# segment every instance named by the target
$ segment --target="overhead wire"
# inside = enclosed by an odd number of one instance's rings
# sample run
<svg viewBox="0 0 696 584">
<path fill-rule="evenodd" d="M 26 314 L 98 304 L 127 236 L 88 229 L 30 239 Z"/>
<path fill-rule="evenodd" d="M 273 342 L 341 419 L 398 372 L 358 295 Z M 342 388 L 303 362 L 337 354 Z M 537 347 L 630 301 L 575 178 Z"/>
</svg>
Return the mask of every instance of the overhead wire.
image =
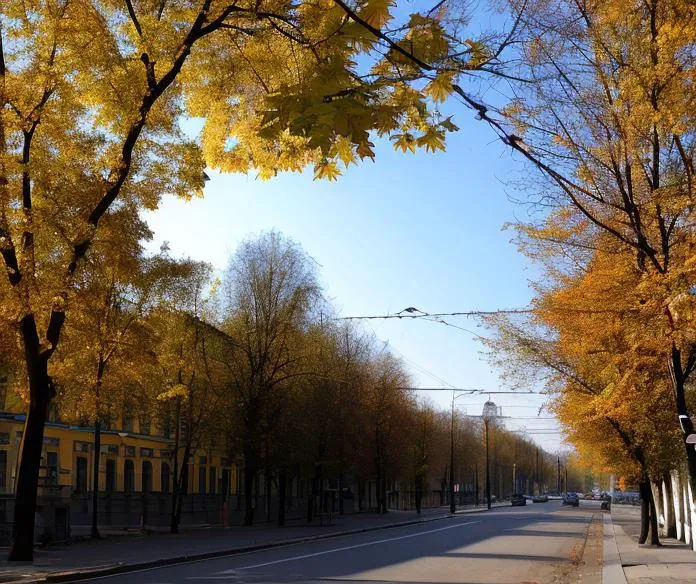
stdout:
<svg viewBox="0 0 696 584">
<path fill-rule="evenodd" d="M 428 313 L 414 307 L 407 307 L 400 312 L 383 315 L 370 315 L 352 316 L 336 317 L 335 320 L 356 320 L 401 319 L 427 319 L 437 317 L 460 316 L 491 316 L 507 314 L 528 314 L 534 311 L 526 308 L 518 309 L 480 310 L 461 311 L 445 313 Z"/>
</svg>

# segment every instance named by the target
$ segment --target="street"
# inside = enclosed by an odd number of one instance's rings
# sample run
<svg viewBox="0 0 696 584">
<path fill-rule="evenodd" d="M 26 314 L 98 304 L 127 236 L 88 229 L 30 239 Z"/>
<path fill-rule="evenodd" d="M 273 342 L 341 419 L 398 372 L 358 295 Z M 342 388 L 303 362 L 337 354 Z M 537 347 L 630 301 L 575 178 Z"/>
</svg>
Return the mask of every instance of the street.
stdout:
<svg viewBox="0 0 696 584">
<path fill-rule="evenodd" d="M 576 508 L 562 507 L 559 500 L 543 504 L 529 504 L 525 507 L 501 507 L 487 512 L 463 513 L 454 518 L 417 525 L 367 533 L 208 560 L 150 569 L 93 579 L 106 584 L 179 584 L 195 582 L 246 583 L 319 582 L 338 580 L 343 582 L 473 584 L 493 583 L 500 584 L 566 584 L 580 581 L 584 584 L 601 583 L 601 515 L 597 505 L 587 504 Z"/>
</svg>

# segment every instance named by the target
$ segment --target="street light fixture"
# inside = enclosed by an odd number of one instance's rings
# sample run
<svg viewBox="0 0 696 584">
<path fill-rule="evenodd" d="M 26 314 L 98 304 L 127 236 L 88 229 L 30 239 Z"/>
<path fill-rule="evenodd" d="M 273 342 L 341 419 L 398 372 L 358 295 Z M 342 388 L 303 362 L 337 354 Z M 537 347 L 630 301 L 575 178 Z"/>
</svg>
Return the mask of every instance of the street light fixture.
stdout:
<svg viewBox="0 0 696 584">
<path fill-rule="evenodd" d="M 449 486 L 450 496 L 450 513 L 454 514 L 456 511 L 455 494 L 454 481 L 454 427 L 455 419 L 454 412 L 455 400 L 465 395 L 469 395 L 473 392 L 469 390 L 465 391 L 452 390 L 451 415 L 450 451 L 450 482 Z"/>
<path fill-rule="evenodd" d="M 490 475 L 489 460 L 489 422 L 497 417 L 497 407 L 494 402 L 489 400 L 484 403 L 482 415 L 485 427 L 486 464 L 486 490 L 487 508 L 491 509 Z"/>
</svg>

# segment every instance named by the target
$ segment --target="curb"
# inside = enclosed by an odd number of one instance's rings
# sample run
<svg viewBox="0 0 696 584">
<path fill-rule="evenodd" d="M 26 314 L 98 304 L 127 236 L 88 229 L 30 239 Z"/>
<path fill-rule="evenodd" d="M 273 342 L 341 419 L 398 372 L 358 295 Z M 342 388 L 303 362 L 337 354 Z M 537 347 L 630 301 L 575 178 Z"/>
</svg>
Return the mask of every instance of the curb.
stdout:
<svg viewBox="0 0 696 584">
<path fill-rule="evenodd" d="M 602 584 L 627 584 L 627 580 L 622 565 L 620 555 L 616 541 L 614 526 L 611 517 L 611 513 L 605 513 L 603 525 L 603 555 Z"/>
<path fill-rule="evenodd" d="M 449 519 L 465 513 L 489 511 L 484 507 L 480 508 L 463 510 L 455 514 L 445 513 L 432 517 L 374 526 L 365 527 L 313 536 L 294 538 L 207 552 L 178 556 L 131 564 L 121 564 L 103 568 L 65 571 L 51 573 L 42 578 L 30 580 L 16 580 L 16 584 L 37 584 L 49 582 L 71 582 L 153 568 L 236 555 L 257 551 L 321 540 L 335 538 L 362 533 L 402 527 Z"/>
</svg>

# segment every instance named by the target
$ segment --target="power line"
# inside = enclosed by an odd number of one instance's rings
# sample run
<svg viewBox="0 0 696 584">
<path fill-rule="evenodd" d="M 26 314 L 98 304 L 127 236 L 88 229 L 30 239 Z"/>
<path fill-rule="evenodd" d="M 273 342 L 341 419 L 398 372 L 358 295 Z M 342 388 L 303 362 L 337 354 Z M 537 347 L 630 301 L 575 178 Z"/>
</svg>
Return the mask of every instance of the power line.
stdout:
<svg viewBox="0 0 696 584">
<path fill-rule="evenodd" d="M 531 430 L 533 431 L 527 430 L 508 430 L 514 433 L 529 434 L 546 435 L 550 435 L 563 434 L 564 432 L 560 430 Z"/>
<path fill-rule="evenodd" d="M 432 391 L 445 391 L 449 392 L 451 391 L 468 392 L 471 394 L 478 394 L 482 395 L 484 394 L 499 395 L 503 394 L 510 395 L 526 396 L 531 395 L 548 395 L 544 392 L 530 391 L 502 391 L 490 390 L 483 388 L 460 388 L 456 387 L 444 388 L 429 388 L 417 387 L 403 386 L 396 389 L 403 390 Z"/>
<path fill-rule="evenodd" d="M 557 418 L 553 417 L 542 417 L 520 416 L 505 416 L 508 418 L 516 420 L 557 420 Z M 504 407 L 509 407 L 507 406 L 501 406 Z"/>
<path fill-rule="evenodd" d="M 405 355 L 399 349 L 388 343 L 387 343 L 390 349 L 394 350 L 408 363 L 419 371 L 437 381 L 450 388 L 454 388 L 455 386 L 442 378 L 431 372 L 425 368 L 420 365 L 416 363 Z"/>
<path fill-rule="evenodd" d="M 531 309 L 503 309 L 486 311 L 482 310 L 475 310 L 444 313 L 428 313 L 414 307 L 409 307 L 396 313 L 383 315 L 366 315 L 358 316 L 336 317 L 335 320 L 366 320 L 389 319 L 430 319 L 439 317 L 456 316 L 490 316 L 508 314 L 528 314 L 534 311 Z M 456 326 L 445 322 L 442 323 L 451 326 Z M 442 321 L 433 321 L 437 323 Z"/>
</svg>

